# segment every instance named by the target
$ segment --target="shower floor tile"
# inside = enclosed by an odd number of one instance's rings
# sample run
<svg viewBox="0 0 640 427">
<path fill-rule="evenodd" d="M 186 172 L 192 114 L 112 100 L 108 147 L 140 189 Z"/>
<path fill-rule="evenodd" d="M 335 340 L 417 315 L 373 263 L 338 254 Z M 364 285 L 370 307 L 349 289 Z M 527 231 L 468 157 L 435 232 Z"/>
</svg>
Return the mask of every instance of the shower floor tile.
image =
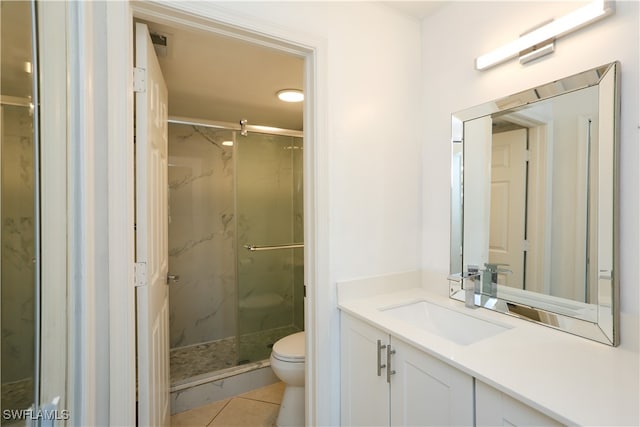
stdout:
<svg viewBox="0 0 640 427">
<path fill-rule="evenodd" d="M 7 410 L 27 409 L 32 405 L 33 401 L 34 386 L 32 377 L 27 379 L 9 383 L 3 383 L 1 386 L 1 407 L 2 411 Z M 3 419 L 2 425 L 6 423 Z"/>
<path fill-rule="evenodd" d="M 187 378 L 236 366 L 237 362 L 237 351 L 235 338 L 224 339 L 196 345 L 174 349 L 170 351 L 170 381 L 172 384 Z"/>
<path fill-rule="evenodd" d="M 239 360 L 237 341 L 235 337 L 228 338 L 190 346 L 177 348 L 170 351 L 170 383 L 175 384 L 190 378 L 222 370 L 247 363 L 261 361 L 269 358 L 273 344 L 280 338 L 299 331 L 299 328 L 292 326 L 278 328 L 240 336 L 240 356 L 243 360 Z"/>
</svg>

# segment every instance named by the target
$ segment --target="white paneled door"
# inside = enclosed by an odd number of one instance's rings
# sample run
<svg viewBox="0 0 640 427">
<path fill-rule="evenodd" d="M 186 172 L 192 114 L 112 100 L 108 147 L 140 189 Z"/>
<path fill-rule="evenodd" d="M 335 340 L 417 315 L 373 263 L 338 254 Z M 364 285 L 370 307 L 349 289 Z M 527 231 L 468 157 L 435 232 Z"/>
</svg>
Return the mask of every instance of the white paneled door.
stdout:
<svg viewBox="0 0 640 427">
<path fill-rule="evenodd" d="M 498 283 L 515 287 L 522 288 L 523 284 L 525 240 L 526 173 L 526 130 L 521 129 L 493 135 L 491 162 L 491 202 L 489 250 L 489 263 L 506 264 L 510 274 L 499 273 Z"/>
<path fill-rule="evenodd" d="M 167 243 L 168 235 L 167 132 L 167 90 L 146 24 L 137 23 L 135 29 L 136 57 L 135 84 L 136 198 L 136 251 L 137 359 L 138 418 L 139 426 L 163 426 L 169 424 L 169 366 L 168 289 L 167 285 L 168 255 Z"/>
</svg>

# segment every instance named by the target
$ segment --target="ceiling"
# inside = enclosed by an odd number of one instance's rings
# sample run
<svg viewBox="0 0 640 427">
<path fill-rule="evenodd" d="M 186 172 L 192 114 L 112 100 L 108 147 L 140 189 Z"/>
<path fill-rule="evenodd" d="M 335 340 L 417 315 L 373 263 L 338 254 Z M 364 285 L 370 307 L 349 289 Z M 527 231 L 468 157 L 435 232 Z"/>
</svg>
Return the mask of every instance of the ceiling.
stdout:
<svg viewBox="0 0 640 427">
<path fill-rule="evenodd" d="M 432 14 L 446 3 L 445 1 L 438 1 L 429 0 L 425 1 L 384 1 L 382 3 L 403 13 L 417 18 L 422 19 Z"/>
<path fill-rule="evenodd" d="M 169 114 L 173 116 L 237 123 L 242 119 L 247 119 L 249 124 L 303 130 L 303 103 L 285 103 L 277 99 L 276 92 L 284 88 L 304 89 L 304 59 L 265 47 L 208 32 L 147 22 L 150 31 L 167 36 L 167 55 L 158 58 L 169 90 Z M 31 91 L 31 75 L 24 71 L 24 63 L 31 60 L 29 25 L 23 24 L 30 21 L 30 2 L 1 2 L 2 14 L 2 95 L 27 98 Z M 414 17 L 423 18 L 438 8 L 443 3 L 431 1 L 385 1 L 386 5 Z"/>
<path fill-rule="evenodd" d="M 226 122 L 237 123 L 242 119 L 247 119 L 249 125 L 260 125 L 297 130 L 303 130 L 303 103 L 286 103 L 279 100 L 276 95 L 277 91 L 288 88 L 303 89 L 304 59 L 261 46 L 213 33 L 169 26 L 146 22 L 151 33 L 159 33 L 167 37 L 167 55 L 158 57 L 169 92 L 169 115 Z"/>
<path fill-rule="evenodd" d="M 276 92 L 284 88 L 304 89 L 304 59 L 268 48 L 214 33 L 182 27 L 173 27 L 162 24 L 143 21 L 149 26 L 151 32 L 167 36 L 167 55 L 158 59 L 169 90 L 169 115 L 174 116 L 237 123 L 242 119 L 247 119 L 249 124 L 297 130 L 303 130 L 303 103 L 285 103 L 277 99 Z M 386 1 L 382 3 L 405 14 L 421 19 L 431 14 L 445 3 L 438 1 Z"/>
</svg>

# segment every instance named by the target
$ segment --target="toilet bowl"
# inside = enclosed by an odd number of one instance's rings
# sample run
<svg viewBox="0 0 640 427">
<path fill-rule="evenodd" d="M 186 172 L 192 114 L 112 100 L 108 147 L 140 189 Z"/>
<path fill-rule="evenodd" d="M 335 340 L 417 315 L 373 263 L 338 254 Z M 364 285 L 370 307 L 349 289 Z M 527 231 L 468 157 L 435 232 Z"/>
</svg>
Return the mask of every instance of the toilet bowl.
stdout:
<svg viewBox="0 0 640 427">
<path fill-rule="evenodd" d="M 305 426 L 304 400 L 305 392 L 304 386 L 305 380 L 305 336 L 304 332 L 298 332 L 278 340 L 273 346 L 270 360 L 272 369 L 276 376 L 285 383 L 285 388 L 276 424 L 278 427 Z"/>
</svg>

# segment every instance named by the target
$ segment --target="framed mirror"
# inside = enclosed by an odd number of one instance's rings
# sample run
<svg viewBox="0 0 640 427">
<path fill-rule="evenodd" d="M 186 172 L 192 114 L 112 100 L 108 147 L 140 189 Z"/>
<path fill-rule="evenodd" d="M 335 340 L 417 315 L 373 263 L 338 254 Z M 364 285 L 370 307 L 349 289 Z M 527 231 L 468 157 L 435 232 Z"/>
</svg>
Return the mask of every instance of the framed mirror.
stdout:
<svg viewBox="0 0 640 427">
<path fill-rule="evenodd" d="M 618 271 L 617 264 L 618 232 L 618 183 L 619 63 L 615 62 L 452 114 L 451 249 L 451 298 L 465 301 L 464 289 L 474 285 L 474 280 L 463 279 L 471 271 L 479 270 L 483 286 L 475 286 L 475 305 L 521 317 L 613 346 L 619 344 L 618 321 Z"/>
</svg>

